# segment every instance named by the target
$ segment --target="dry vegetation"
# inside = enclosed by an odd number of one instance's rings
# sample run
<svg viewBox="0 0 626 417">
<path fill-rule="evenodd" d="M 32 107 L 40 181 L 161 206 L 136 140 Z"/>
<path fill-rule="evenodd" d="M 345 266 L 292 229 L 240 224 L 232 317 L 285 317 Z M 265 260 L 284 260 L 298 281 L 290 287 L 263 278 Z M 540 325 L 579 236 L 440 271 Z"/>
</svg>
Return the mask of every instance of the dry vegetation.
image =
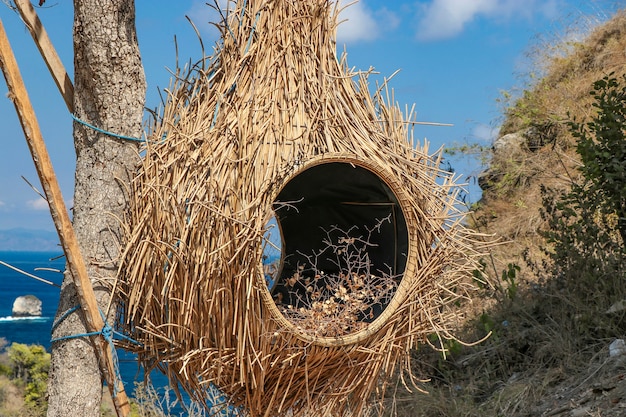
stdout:
<svg viewBox="0 0 626 417">
<path fill-rule="evenodd" d="M 506 249 L 496 253 L 497 270 L 502 270 L 509 262 L 520 263 L 527 252 L 534 261 L 541 260 L 541 253 L 538 232 L 544 224 L 540 214 L 542 204 L 541 187 L 567 190 L 572 183 L 580 180 L 580 159 L 575 152 L 576 142 L 565 125 L 572 119 L 588 119 L 594 112 L 590 91 L 594 82 L 611 73 L 624 73 L 626 65 L 626 14 L 621 12 L 592 32 L 583 41 L 547 46 L 536 50 L 550 51 L 551 55 L 539 55 L 535 57 L 538 67 L 544 68 L 545 76 L 536 81 L 518 100 L 505 110 L 505 118 L 487 171 L 483 173 L 480 182 L 483 189 L 483 198 L 476 213 L 476 225 L 484 231 L 497 234 L 512 242 Z M 532 279 L 537 278 L 527 269 L 522 273 Z"/>
<path fill-rule="evenodd" d="M 492 332 L 488 341 L 474 347 L 464 347 L 451 342 L 447 345 L 448 357 L 425 348 L 415 353 L 422 365 L 434 378 L 425 386 L 430 395 L 399 390 L 389 404 L 390 414 L 404 416 L 621 416 L 626 414 L 626 355 L 609 356 L 609 345 L 616 339 L 626 336 L 626 312 L 618 307 L 626 294 L 623 242 L 616 232 L 606 232 L 612 219 L 593 212 L 587 220 L 597 232 L 582 237 L 585 247 L 573 246 L 568 252 L 545 236 L 563 238 L 562 231 L 574 229 L 554 204 L 576 184 L 582 184 L 581 161 L 576 151 L 577 142 L 568 124 L 571 120 L 587 121 L 597 113 L 590 92 L 595 82 L 613 72 L 619 80 L 626 71 L 626 13 L 622 11 L 594 30 L 582 41 L 543 50 L 560 51 L 556 56 L 541 58 L 546 68 L 545 76 L 534 83 L 505 111 L 505 118 L 488 170 L 480 179 L 485 193 L 475 212 L 474 227 L 504 236 L 511 243 L 495 247 L 491 258 L 484 259 L 484 273 L 491 276 L 496 285 L 493 289 L 485 288 L 485 309 L 465 327 L 470 340 Z M 579 194 L 581 207 L 585 208 L 584 194 Z"/>
<path fill-rule="evenodd" d="M 327 231 L 326 247 L 305 256 L 306 263 L 298 265 L 296 272 L 285 280 L 284 287 L 287 293 L 285 298 L 281 292 L 277 293 L 274 299 L 280 312 L 294 325 L 316 336 L 327 337 L 342 337 L 365 329 L 389 303 L 397 291 L 400 277 L 393 276 L 388 273 L 376 271 L 369 257 L 368 248 L 373 245 L 368 236 L 355 237 L 353 231 L 356 227 L 346 231 L 334 227 Z M 330 257 L 338 268 L 336 273 L 326 273 L 317 265 L 320 257 Z M 389 218 L 380 221 L 378 226 L 383 222 L 391 222 Z M 337 231 L 339 236 L 333 236 Z"/>
</svg>

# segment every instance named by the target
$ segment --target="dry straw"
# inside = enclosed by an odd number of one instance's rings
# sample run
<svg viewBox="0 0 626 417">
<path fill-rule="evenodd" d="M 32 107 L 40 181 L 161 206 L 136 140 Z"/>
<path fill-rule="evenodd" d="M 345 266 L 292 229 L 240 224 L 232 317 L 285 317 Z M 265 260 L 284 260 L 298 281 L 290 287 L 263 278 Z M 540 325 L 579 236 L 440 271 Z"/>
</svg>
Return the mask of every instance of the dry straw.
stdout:
<svg viewBox="0 0 626 417">
<path fill-rule="evenodd" d="M 124 255 L 117 286 L 122 306 L 120 321 L 127 334 L 142 344 L 129 346 L 149 370 L 157 366 L 194 398 L 203 401 L 212 396 L 214 385 L 228 395 L 229 402 L 252 416 L 304 415 L 363 415 L 383 392 L 386 380 L 396 374 L 411 375 L 410 351 L 432 334 L 449 338 L 449 330 L 458 317 L 452 305 L 471 290 L 471 274 L 479 255 L 472 235 L 462 226 L 463 214 L 458 208 L 456 179 L 440 168 L 440 152 L 429 156 L 427 146 L 412 140 L 413 115 L 403 115 L 384 84 L 371 95 L 366 74 L 354 73 L 336 55 L 337 3 L 326 0 L 241 0 L 229 4 L 214 55 L 185 70 L 178 70 L 166 97 L 164 109 L 151 128 L 141 168 L 132 186 Z M 376 174 L 395 193 L 409 232 L 406 266 L 392 299 L 379 317 L 354 333 L 322 338 L 282 316 L 266 285 L 263 268 L 263 237 L 277 196 L 284 185 L 304 169 L 335 161 L 361 167 Z"/>
</svg>

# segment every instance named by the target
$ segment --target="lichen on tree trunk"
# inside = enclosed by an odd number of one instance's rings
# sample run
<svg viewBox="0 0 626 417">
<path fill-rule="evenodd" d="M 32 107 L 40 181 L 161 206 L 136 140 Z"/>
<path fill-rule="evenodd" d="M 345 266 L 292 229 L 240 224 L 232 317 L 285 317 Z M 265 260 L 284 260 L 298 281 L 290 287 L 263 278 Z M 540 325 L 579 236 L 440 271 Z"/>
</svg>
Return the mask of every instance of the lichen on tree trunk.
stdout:
<svg viewBox="0 0 626 417">
<path fill-rule="evenodd" d="M 145 96 L 145 79 L 136 36 L 134 0 L 114 0 L 103 2 L 96 0 L 74 0 L 74 63 L 75 84 L 74 109 L 78 118 L 111 133 L 133 137 L 140 137 Z M 127 206 L 125 184 L 129 182 L 139 160 L 136 143 L 100 133 L 80 123 L 74 122 L 74 141 L 77 159 L 75 178 L 73 224 L 89 274 L 102 310 L 106 309 L 110 298 L 108 286 L 116 274 L 119 253 L 120 221 Z M 83 337 L 54 343 L 52 347 L 52 358 L 49 383 L 49 401 L 48 416 L 52 417 L 69 415 L 100 416 L 102 380 L 95 352 L 89 339 Z M 82 312 L 78 310 L 62 320 L 53 331 L 53 338 L 86 333 Z M 79 303 L 71 277 L 65 276 L 56 318 Z"/>
</svg>

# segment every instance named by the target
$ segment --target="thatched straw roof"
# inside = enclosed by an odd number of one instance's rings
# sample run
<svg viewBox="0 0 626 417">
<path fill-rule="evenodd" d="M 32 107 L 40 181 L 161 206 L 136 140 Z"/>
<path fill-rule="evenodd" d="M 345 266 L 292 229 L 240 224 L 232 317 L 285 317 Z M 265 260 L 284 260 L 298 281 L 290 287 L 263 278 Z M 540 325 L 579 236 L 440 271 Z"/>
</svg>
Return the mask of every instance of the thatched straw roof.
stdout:
<svg viewBox="0 0 626 417">
<path fill-rule="evenodd" d="M 220 388 L 235 406 L 243 407 L 250 416 L 305 415 L 362 415 L 375 395 L 382 395 L 385 380 L 400 371 L 410 371 L 410 350 L 433 334 L 444 335 L 455 317 L 451 304 L 464 296 L 477 255 L 470 235 L 462 226 L 463 214 L 457 210 L 457 188 L 451 174 L 440 169 L 440 152 L 430 156 L 427 145 L 412 140 L 412 115 L 403 115 L 384 85 L 370 93 L 366 74 L 351 73 L 345 61 L 336 59 L 337 4 L 328 1 L 244 0 L 233 2 L 220 29 L 223 36 L 213 55 L 186 70 L 179 70 L 167 94 L 164 110 L 151 129 L 141 168 L 131 188 L 132 208 L 126 223 L 128 233 L 118 285 L 123 311 L 120 324 L 142 345 L 131 347 L 148 368 L 158 366 L 195 399 L 207 399 L 210 384 Z M 393 243 L 386 238 L 376 243 L 379 249 L 388 244 L 395 248 L 393 256 L 375 255 L 383 263 L 401 264 L 390 269 L 395 291 L 359 326 L 339 326 L 339 332 L 321 334 L 285 314 L 289 307 L 279 305 L 267 286 L 263 262 L 264 236 L 270 217 L 288 225 L 291 213 L 326 213 L 321 217 L 297 217 L 285 231 L 282 259 L 283 274 L 273 277 L 285 283 L 301 270 L 286 271 L 291 256 L 302 255 L 306 240 L 296 239 L 297 223 L 314 235 L 315 228 L 305 222 L 326 219 L 351 204 L 365 209 L 344 212 L 372 217 L 372 223 L 358 230 L 370 230 L 383 219 L 367 209 L 381 203 L 397 221 L 387 236 L 399 235 Z M 354 169 L 354 180 L 338 178 L 327 187 L 346 182 L 354 192 L 347 198 L 364 200 L 345 202 L 303 189 L 300 200 L 281 201 L 281 192 L 296 194 L 298 187 L 287 187 L 304 172 L 321 172 L 332 163 L 344 173 Z M 374 279 L 368 268 L 354 275 L 366 280 Z M 340 226 L 350 225 L 350 216 L 336 217 Z M 323 181 L 312 182 L 318 189 L 327 189 Z M 363 184 L 374 191 L 357 193 Z M 335 224 L 319 224 L 326 232 Z M 346 307 L 348 297 L 335 302 Z M 296 211 L 282 210 L 285 206 L 294 206 Z M 367 199 L 378 194 L 383 201 Z M 359 182 L 371 176 L 373 183 Z M 333 210 L 324 208 L 333 201 Z"/>
</svg>

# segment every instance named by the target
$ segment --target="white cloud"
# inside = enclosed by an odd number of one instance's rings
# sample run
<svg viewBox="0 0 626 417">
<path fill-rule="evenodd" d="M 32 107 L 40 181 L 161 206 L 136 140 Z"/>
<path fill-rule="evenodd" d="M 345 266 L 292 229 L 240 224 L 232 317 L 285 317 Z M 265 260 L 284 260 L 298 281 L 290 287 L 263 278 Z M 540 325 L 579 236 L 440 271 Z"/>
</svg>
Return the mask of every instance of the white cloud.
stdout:
<svg viewBox="0 0 626 417">
<path fill-rule="evenodd" d="M 211 1 L 193 0 L 192 4 L 188 11 L 185 14 L 194 24 L 201 33 L 215 35 L 217 31 L 212 23 L 216 23 L 221 21 L 221 17 L 218 10 L 215 9 L 215 2 Z M 217 0 L 217 3 L 220 9 L 222 9 L 224 14 L 226 13 L 226 9 L 228 2 L 227 0 Z"/>
<path fill-rule="evenodd" d="M 433 0 L 420 7 L 418 19 L 417 36 L 419 40 L 427 41 L 451 38 L 461 33 L 467 24 L 479 16 L 483 16 L 493 19 L 510 19 L 516 17 L 530 18 L 537 13 L 549 17 L 555 17 L 559 12 L 559 6 L 560 0 L 528 0 L 524 1 L 514 0 Z"/>
<path fill-rule="evenodd" d="M 357 3 L 349 4 L 345 7 L 346 2 L 348 1 L 344 0 L 339 2 L 343 8 L 339 15 L 338 21 L 340 22 L 337 32 L 337 42 L 344 43 L 362 41 L 371 41 L 377 39 L 385 32 L 393 29 L 398 26 L 400 19 L 392 12 L 385 8 L 380 9 L 375 11 L 368 8 L 363 0 Z"/>
<path fill-rule="evenodd" d="M 37 211 L 44 210 L 49 210 L 48 202 L 44 199 L 43 198 L 39 198 L 35 200 L 28 200 L 26 203 L 28 207 L 32 209 Z"/>
<path fill-rule="evenodd" d="M 373 40 L 378 36 L 379 28 L 375 19 L 371 11 L 367 9 L 363 3 L 355 3 L 343 9 L 339 15 L 339 20 L 340 24 L 337 31 L 337 39 L 341 42 L 350 42 L 360 40 Z"/>
<path fill-rule="evenodd" d="M 499 127 L 495 127 L 484 124 L 477 124 L 472 130 L 472 137 L 476 139 L 479 143 L 484 144 L 492 144 L 498 136 L 499 131 Z"/>
</svg>

